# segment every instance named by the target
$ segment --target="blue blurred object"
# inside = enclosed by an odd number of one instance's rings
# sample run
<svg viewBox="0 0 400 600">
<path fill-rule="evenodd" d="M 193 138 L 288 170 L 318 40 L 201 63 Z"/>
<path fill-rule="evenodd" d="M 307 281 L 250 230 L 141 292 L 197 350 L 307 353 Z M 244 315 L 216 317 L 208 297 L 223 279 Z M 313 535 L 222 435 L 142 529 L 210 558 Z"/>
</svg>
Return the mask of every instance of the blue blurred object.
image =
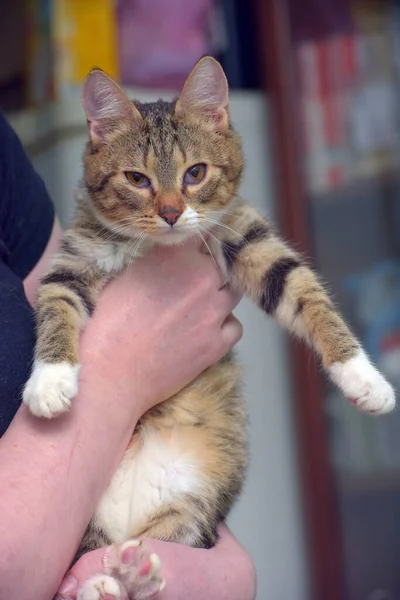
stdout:
<svg viewBox="0 0 400 600">
<path fill-rule="evenodd" d="M 364 346 L 371 357 L 391 380 L 400 378 L 400 260 L 385 260 L 374 265 L 363 273 L 351 275 L 345 278 L 345 288 L 354 295 L 357 306 L 357 313 L 362 323 L 364 334 Z"/>
</svg>

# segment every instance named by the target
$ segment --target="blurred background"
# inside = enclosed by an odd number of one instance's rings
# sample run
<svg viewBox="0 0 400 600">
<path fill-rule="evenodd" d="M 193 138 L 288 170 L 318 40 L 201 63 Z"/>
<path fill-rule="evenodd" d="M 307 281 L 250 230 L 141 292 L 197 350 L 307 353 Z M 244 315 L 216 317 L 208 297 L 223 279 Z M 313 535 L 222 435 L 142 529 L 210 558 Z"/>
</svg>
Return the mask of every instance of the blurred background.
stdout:
<svg viewBox="0 0 400 600">
<path fill-rule="evenodd" d="M 86 136 L 85 120 L 79 97 L 82 81 L 92 66 L 99 66 L 121 81 L 130 96 L 144 101 L 175 96 L 195 62 L 206 53 L 220 59 L 231 86 L 230 104 L 233 123 L 243 138 L 247 165 L 241 195 L 274 220 L 297 248 L 308 253 L 331 290 L 333 297 L 370 354 L 398 390 L 400 379 L 400 0 L 106 0 L 13 0 L 0 7 L 0 108 L 6 112 L 48 188 L 64 226 L 74 211 L 74 189 L 81 174 L 81 155 Z M 230 525 L 257 565 L 259 586 L 258 600 L 400 600 L 400 413 L 374 418 L 359 415 L 324 379 L 306 348 L 289 339 L 271 320 L 267 320 L 246 300 L 237 310 L 246 330 L 239 351 L 246 368 L 252 461 L 245 490 L 230 518 Z"/>
</svg>

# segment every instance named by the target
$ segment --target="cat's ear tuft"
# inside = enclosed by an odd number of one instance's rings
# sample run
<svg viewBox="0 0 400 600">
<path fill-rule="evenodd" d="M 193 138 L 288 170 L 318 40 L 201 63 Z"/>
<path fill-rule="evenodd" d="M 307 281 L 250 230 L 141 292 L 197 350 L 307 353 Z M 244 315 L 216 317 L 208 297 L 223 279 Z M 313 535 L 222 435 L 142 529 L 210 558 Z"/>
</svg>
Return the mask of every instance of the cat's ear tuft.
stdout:
<svg viewBox="0 0 400 600">
<path fill-rule="evenodd" d="M 226 77 L 220 64 L 213 57 L 204 57 L 195 65 L 188 77 L 176 105 L 175 114 L 177 118 L 194 117 L 200 118 L 204 121 L 212 128 L 221 132 L 225 131 L 229 126 L 228 95 L 228 85 Z"/>
<path fill-rule="evenodd" d="M 87 76 L 83 86 L 82 97 L 82 102 L 86 115 L 91 140 L 96 146 L 106 142 L 107 136 L 122 122 L 137 121 L 141 119 L 140 113 L 115 81 L 100 69 L 94 69 Z"/>
</svg>

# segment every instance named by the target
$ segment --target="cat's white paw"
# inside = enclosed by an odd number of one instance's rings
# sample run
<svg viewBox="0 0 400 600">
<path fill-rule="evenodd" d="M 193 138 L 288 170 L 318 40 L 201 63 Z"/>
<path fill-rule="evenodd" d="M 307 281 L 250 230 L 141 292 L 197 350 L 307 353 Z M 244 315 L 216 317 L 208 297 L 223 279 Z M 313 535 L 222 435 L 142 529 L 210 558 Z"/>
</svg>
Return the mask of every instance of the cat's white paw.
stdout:
<svg viewBox="0 0 400 600">
<path fill-rule="evenodd" d="M 91 578 L 83 584 L 83 585 L 79 590 L 77 596 L 77 600 L 129 600 L 128 595 L 123 585 L 118 581 L 112 577 L 104 574 L 100 574 Z"/>
<path fill-rule="evenodd" d="M 140 540 L 131 540 L 119 545 L 114 545 L 109 548 L 106 553 L 103 560 L 104 568 L 106 572 L 122 582 L 124 587 L 127 591 L 130 598 L 137 600 L 149 600 L 155 598 L 158 594 L 165 586 L 165 581 L 160 574 L 161 566 L 161 562 L 158 556 L 150 551 Z"/>
<path fill-rule="evenodd" d="M 71 399 L 77 394 L 78 388 L 78 374 L 80 365 L 72 365 L 66 362 L 53 364 L 40 361 L 35 361 L 32 373 L 25 387 L 23 394 L 23 401 L 34 415 L 40 417 L 44 417 L 50 419 L 61 413 L 65 412 L 69 409 Z"/>
<path fill-rule="evenodd" d="M 334 363 L 329 370 L 332 380 L 343 392 L 350 402 L 352 402 L 361 411 L 370 413 L 379 414 L 387 413 L 393 410 L 395 406 L 395 393 L 392 387 L 371 363 L 364 351 L 360 350 L 357 355 L 344 363 Z"/>
</svg>

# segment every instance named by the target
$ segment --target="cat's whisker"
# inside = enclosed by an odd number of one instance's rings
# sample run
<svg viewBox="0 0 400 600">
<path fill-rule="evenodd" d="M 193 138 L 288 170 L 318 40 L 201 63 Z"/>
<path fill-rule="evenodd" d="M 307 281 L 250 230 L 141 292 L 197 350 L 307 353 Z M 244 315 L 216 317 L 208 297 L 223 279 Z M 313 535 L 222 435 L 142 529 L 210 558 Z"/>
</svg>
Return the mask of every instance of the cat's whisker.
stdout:
<svg viewBox="0 0 400 600">
<path fill-rule="evenodd" d="M 137 238 L 134 241 L 130 246 L 127 253 L 128 255 L 128 259 L 125 271 L 127 277 L 128 268 L 129 270 L 132 266 L 142 243 L 146 237 L 146 233 L 141 231 L 141 235 Z"/>
<path fill-rule="evenodd" d="M 198 227 L 208 235 L 209 235 L 219 244 L 223 243 L 213 234 L 207 229 L 203 227 L 199 224 L 196 226 Z"/>
<path fill-rule="evenodd" d="M 127 237 L 127 241 L 130 240 L 136 240 L 148 234 L 148 232 L 141 230 L 134 231 L 131 227 L 133 222 L 131 220 L 130 223 L 124 225 L 114 224 L 110 230 L 106 227 L 102 227 L 101 231 L 105 231 L 110 233 L 109 237 L 104 237 L 104 240 L 110 242 L 114 239 L 118 239 L 118 235 L 122 235 L 126 237 Z M 126 232 L 130 232 L 132 235 L 126 236 Z"/>
<path fill-rule="evenodd" d="M 141 234 L 130 247 L 128 253 L 129 251 L 129 266 L 131 266 L 139 250 L 142 243 L 146 237 L 147 234 L 145 232 L 141 232 Z"/>
<path fill-rule="evenodd" d="M 103 239 L 107 242 L 111 242 L 116 239 L 118 239 L 118 236 L 124 236 L 126 232 L 130 230 L 130 226 L 126 225 L 122 226 L 116 224 L 112 226 L 112 229 L 107 227 L 103 226 L 100 230 L 103 236 L 103 232 L 107 233 L 108 235 L 103 237 Z"/>
<path fill-rule="evenodd" d="M 128 224 L 134 225 L 138 223 L 152 223 L 154 219 L 145 217 L 141 216 L 143 217 L 126 217 L 119 220 L 119 223 L 130 223 Z"/>
<path fill-rule="evenodd" d="M 197 231 L 196 234 L 198 234 L 200 238 L 201 238 L 207 249 L 217 269 L 220 273 L 222 275 L 221 271 L 217 262 L 212 252 L 210 247 L 201 232 L 202 231 Z"/>
<path fill-rule="evenodd" d="M 104 238 L 107 242 L 110 239 L 117 237 L 118 234 L 110 229 L 104 226 L 103 226 L 98 230 L 102 237 L 104 233 L 108 233 L 108 237 L 104 237 L 103 240 Z"/>
<path fill-rule="evenodd" d="M 224 211 L 217 211 L 222 217 L 225 216 L 234 216 L 232 217 L 237 218 L 240 216 L 236 213 L 234 213 L 223 210 Z"/>
<path fill-rule="evenodd" d="M 203 216 L 203 220 L 219 226 L 228 230 L 241 239 L 241 241 L 245 241 L 245 238 L 235 230 L 228 226 L 226 224 L 210 218 L 210 217 Z"/>
<path fill-rule="evenodd" d="M 116 241 L 118 242 L 121 238 L 121 236 L 124 236 L 124 232 L 120 231 L 116 232 L 113 232 L 112 234 L 103 237 L 104 242 L 112 242 Z"/>
<path fill-rule="evenodd" d="M 130 229 L 135 226 L 135 223 L 131 221 L 122 224 L 118 223 L 113 225 L 112 229 L 118 231 L 126 231 Z"/>
</svg>

